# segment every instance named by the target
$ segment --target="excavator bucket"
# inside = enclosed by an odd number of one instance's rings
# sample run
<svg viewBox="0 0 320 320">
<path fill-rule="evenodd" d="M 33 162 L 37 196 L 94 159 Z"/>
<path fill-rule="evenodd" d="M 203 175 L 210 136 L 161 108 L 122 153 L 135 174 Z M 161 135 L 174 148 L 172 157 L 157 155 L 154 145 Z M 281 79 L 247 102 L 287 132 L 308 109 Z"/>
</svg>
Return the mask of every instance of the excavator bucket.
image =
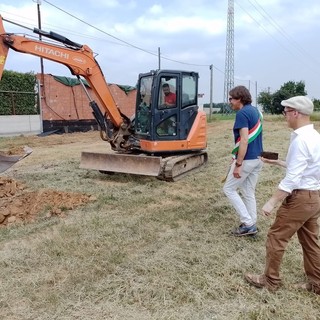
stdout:
<svg viewBox="0 0 320 320">
<path fill-rule="evenodd" d="M 4 172 L 16 163 L 32 153 L 33 150 L 30 148 L 26 146 L 20 154 L 12 154 L 12 152 L 8 153 L 5 153 L 0 151 L 0 173 Z"/>
<path fill-rule="evenodd" d="M 102 172 L 110 173 L 114 172 L 123 173 L 143 175 L 152 176 L 157 176 L 160 174 L 162 157 L 141 155 L 109 153 L 87 152 L 82 152 L 81 159 L 80 168 L 98 170 Z"/>
</svg>

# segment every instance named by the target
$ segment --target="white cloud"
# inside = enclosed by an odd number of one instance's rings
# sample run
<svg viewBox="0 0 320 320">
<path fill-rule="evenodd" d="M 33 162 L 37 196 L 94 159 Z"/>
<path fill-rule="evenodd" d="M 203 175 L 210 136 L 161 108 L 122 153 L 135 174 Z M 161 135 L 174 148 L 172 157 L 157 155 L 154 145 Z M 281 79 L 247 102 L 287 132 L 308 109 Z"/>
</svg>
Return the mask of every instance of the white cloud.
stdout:
<svg viewBox="0 0 320 320">
<path fill-rule="evenodd" d="M 113 8 L 121 6 L 121 4 L 116 0 L 88 0 L 85 2 L 89 5 L 87 6 L 92 6 L 96 8 Z M 78 3 L 82 2 L 78 0 Z"/>
<path fill-rule="evenodd" d="M 192 17 L 177 16 L 173 17 L 161 17 L 157 19 L 150 19 L 150 17 L 142 16 L 137 19 L 134 23 L 137 29 L 142 30 L 146 30 L 150 33 L 155 32 L 156 34 L 161 33 L 166 33 L 173 34 L 180 33 L 188 31 L 193 31 L 206 33 L 211 34 L 222 34 L 225 30 L 225 22 L 222 20 L 213 20 L 205 19 L 196 16 Z"/>
<path fill-rule="evenodd" d="M 161 5 L 155 4 L 157 5 L 153 5 L 148 11 L 150 11 L 148 12 L 154 15 L 161 15 L 159 14 L 163 13 L 163 9 Z"/>
</svg>

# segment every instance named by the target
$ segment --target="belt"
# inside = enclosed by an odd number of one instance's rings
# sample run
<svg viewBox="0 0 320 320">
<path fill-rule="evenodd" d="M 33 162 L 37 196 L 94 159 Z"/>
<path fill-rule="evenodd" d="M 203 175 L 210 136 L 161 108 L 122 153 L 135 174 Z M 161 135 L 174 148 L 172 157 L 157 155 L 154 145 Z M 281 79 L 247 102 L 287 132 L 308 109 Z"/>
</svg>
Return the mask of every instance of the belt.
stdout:
<svg viewBox="0 0 320 320">
<path fill-rule="evenodd" d="M 292 194 L 299 194 L 297 193 L 304 194 L 310 194 L 308 195 L 315 194 L 319 194 L 320 196 L 320 190 L 314 190 L 298 189 L 294 189 L 292 192 Z"/>
</svg>

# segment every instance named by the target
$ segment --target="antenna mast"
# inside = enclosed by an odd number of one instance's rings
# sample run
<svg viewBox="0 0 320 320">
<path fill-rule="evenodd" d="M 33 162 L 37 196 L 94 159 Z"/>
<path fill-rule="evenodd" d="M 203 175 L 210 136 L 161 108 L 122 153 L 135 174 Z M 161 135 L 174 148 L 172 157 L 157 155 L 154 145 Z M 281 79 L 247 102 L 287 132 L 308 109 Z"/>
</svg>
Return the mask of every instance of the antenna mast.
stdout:
<svg viewBox="0 0 320 320">
<path fill-rule="evenodd" d="M 228 0 L 228 6 L 227 27 L 226 48 L 225 69 L 224 92 L 224 103 L 227 104 L 230 102 L 228 100 L 229 96 L 229 92 L 234 86 L 234 0 Z"/>
</svg>

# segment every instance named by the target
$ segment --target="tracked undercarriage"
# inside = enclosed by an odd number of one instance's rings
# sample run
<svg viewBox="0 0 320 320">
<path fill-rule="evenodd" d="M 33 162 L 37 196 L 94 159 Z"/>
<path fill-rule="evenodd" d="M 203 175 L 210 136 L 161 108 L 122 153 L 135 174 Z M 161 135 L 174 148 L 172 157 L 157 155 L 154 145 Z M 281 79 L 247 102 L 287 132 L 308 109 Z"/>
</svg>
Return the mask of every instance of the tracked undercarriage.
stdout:
<svg viewBox="0 0 320 320">
<path fill-rule="evenodd" d="M 194 153 L 170 156 L 150 156 L 143 154 L 136 155 L 134 154 L 107 153 L 89 152 L 82 152 L 81 157 L 81 162 L 80 167 L 84 169 L 91 169 L 106 173 L 124 173 L 142 175 L 153 176 L 166 181 L 176 181 L 180 179 L 191 171 L 197 169 L 206 163 L 208 158 L 207 153 L 204 151 Z"/>
</svg>

